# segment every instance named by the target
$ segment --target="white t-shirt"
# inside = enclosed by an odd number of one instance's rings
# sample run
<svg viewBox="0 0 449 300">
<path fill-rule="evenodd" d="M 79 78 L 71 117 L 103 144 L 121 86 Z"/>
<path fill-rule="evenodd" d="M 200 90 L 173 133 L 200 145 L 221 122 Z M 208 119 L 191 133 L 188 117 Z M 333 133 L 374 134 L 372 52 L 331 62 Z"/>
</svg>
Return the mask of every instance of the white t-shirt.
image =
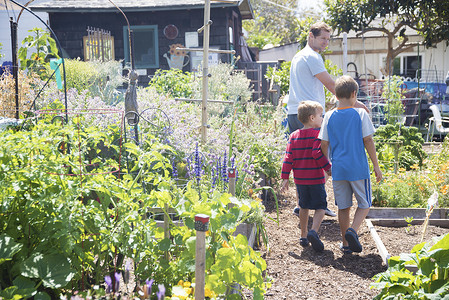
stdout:
<svg viewBox="0 0 449 300">
<path fill-rule="evenodd" d="M 306 100 L 313 100 L 319 102 L 325 109 L 325 98 L 324 87 L 320 80 L 314 76 L 317 74 L 326 71 L 323 60 L 320 54 L 312 49 L 308 44 L 303 49 L 294 56 L 291 63 L 290 78 L 289 99 L 287 106 L 287 114 L 296 116 L 298 107 L 300 102 Z"/>
</svg>

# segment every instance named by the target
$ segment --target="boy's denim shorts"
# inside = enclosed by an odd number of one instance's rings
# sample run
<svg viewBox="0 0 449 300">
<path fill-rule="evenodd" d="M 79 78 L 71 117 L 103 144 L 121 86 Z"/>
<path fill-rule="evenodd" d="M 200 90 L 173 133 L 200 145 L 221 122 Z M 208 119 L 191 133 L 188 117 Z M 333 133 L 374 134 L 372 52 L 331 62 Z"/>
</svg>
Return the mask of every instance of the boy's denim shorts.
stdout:
<svg viewBox="0 0 449 300">
<path fill-rule="evenodd" d="M 300 208 L 316 210 L 319 209 L 327 209 L 327 202 L 326 200 L 327 196 L 324 184 L 306 185 L 300 185 L 296 184 L 297 189 L 299 197 L 299 204 Z"/>
<path fill-rule="evenodd" d="M 344 209 L 348 208 L 352 206 L 352 196 L 354 195 L 357 201 L 358 207 L 363 209 L 372 207 L 372 193 L 371 188 L 370 179 L 362 179 L 364 180 L 351 181 L 341 180 L 337 181 L 333 181 L 333 189 L 334 193 L 335 203 L 339 209 Z"/>
</svg>

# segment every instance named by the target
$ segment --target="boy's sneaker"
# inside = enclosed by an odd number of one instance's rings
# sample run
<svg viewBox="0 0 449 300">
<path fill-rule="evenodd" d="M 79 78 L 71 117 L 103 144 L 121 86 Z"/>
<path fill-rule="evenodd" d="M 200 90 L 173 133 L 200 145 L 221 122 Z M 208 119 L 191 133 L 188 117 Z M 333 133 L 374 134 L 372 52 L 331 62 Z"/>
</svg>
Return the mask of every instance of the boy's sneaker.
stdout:
<svg viewBox="0 0 449 300">
<path fill-rule="evenodd" d="M 354 252 L 348 247 L 350 246 L 343 246 L 343 243 L 340 243 L 340 249 L 343 253 L 344 254 L 351 254 Z"/>
<path fill-rule="evenodd" d="M 351 250 L 354 252 L 362 252 L 362 245 L 360 244 L 358 236 L 356 232 L 353 228 L 348 228 L 345 233 L 345 239 L 348 243 L 350 251 Z"/>
<path fill-rule="evenodd" d="M 299 213 L 300 209 L 299 207 L 295 207 L 293 211 L 293 214 L 299 217 Z"/>
<path fill-rule="evenodd" d="M 309 246 L 309 242 L 307 238 L 300 238 L 300 244 L 302 247 L 306 247 Z"/>
<path fill-rule="evenodd" d="M 324 250 L 324 246 L 315 230 L 310 230 L 307 235 L 307 239 L 309 240 L 312 245 L 313 249 L 317 252 L 321 252 Z"/>
<path fill-rule="evenodd" d="M 337 216 L 337 214 L 329 209 L 327 207 L 325 210 L 325 215 L 333 217 Z"/>
</svg>

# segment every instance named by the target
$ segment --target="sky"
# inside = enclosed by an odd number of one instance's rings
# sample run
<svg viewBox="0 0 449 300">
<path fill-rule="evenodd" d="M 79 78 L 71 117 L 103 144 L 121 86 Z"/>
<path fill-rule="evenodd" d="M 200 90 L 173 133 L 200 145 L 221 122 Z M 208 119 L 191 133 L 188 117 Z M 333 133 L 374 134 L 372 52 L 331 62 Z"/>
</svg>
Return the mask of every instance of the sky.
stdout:
<svg viewBox="0 0 449 300">
<path fill-rule="evenodd" d="M 324 7 L 324 1 L 322 0 L 297 0 L 298 6 L 298 7 L 302 9 L 311 8 L 315 8 L 315 9 L 320 6 L 323 7 Z"/>
</svg>

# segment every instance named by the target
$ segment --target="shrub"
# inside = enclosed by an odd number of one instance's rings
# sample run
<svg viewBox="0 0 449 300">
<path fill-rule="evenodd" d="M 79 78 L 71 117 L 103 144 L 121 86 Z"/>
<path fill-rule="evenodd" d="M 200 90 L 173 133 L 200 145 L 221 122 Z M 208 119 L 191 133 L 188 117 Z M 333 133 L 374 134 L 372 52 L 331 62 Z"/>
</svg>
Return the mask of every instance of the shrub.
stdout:
<svg viewBox="0 0 449 300">
<path fill-rule="evenodd" d="M 109 61 L 105 62 L 95 61 L 89 61 L 85 62 L 78 59 L 65 59 L 66 83 L 67 89 L 75 88 L 80 93 L 87 90 L 90 97 L 98 97 L 108 105 L 115 105 L 124 100 L 124 95 L 116 89 L 125 83 L 125 79 L 122 75 L 122 69 L 121 62 L 117 61 Z"/>
<path fill-rule="evenodd" d="M 376 152 L 377 150 L 379 160 L 385 169 L 387 170 L 392 167 L 395 162 L 401 167 L 410 170 L 411 166 L 417 164 L 422 166 L 424 160 L 427 156 L 422 147 L 424 140 L 421 134 L 416 127 L 405 127 L 398 123 L 393 124 L 389 124 L 379 127 L 374 136 L 376 143 Z M 398 156 L 397 161 L 395 155 L 395 150 Z"/>
<path fill-rule="evenodd" d="M 192 75 L 188 72 L 184 72 L 178 69 L 172 69 L 168 70 L 158 69 L 155 74 L 151 79 L 149 83 L 149 86 L 155 89 L 159 93 L 168 97 L 179 98 L 190 98 L 192 94 Z"/>
</svg>

